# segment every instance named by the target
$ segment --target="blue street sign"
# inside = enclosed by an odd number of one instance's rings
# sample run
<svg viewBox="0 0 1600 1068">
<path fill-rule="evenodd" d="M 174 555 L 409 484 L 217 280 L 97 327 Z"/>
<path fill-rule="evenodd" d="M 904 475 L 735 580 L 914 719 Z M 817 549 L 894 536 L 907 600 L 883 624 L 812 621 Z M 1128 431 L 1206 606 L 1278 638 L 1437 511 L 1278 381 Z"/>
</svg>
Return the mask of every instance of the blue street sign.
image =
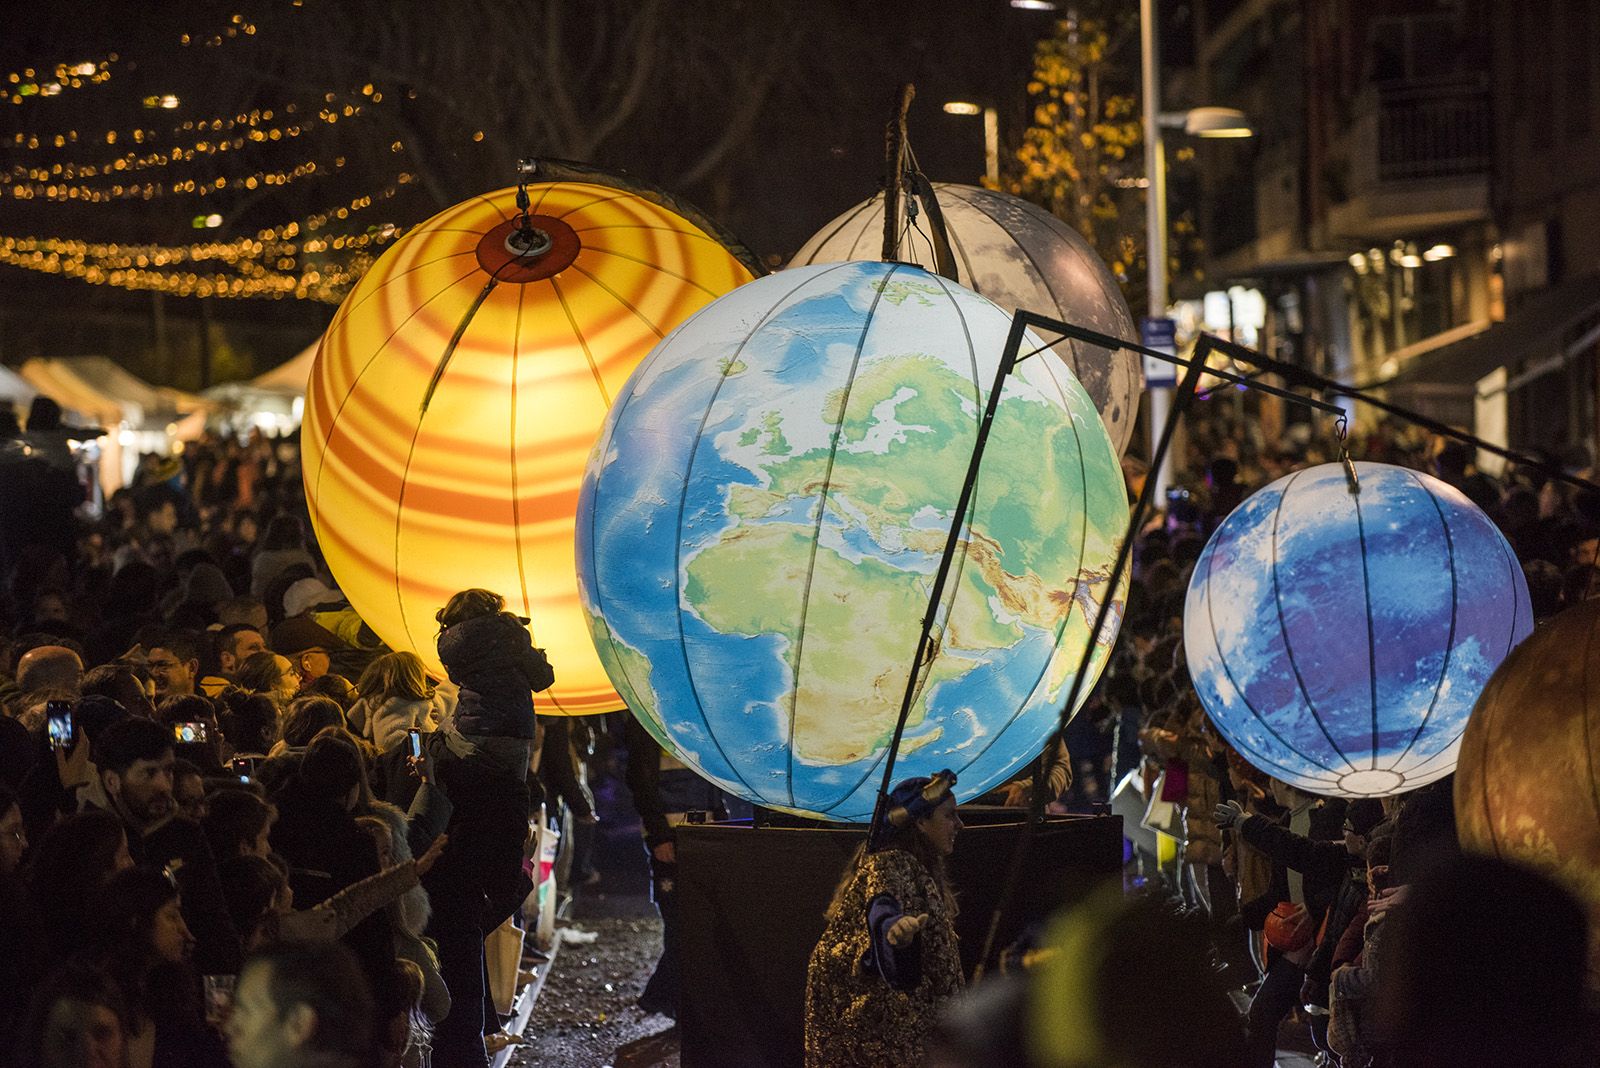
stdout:
<svg viewBox="0 0 1600 1068">
<path fill-rule="evenodd" d="M 1169 317 L 1146 317 L 1141 320 L 1141 342 L 1145 347 L 1176 356 L 1176 321 Z M 1177 384 L 1176 365 L 1145 355 L 1143 359 L 1145 379 L 1148 387 L 1157 388 L 1161 387 L 1170 388 Z"/>
</svg>

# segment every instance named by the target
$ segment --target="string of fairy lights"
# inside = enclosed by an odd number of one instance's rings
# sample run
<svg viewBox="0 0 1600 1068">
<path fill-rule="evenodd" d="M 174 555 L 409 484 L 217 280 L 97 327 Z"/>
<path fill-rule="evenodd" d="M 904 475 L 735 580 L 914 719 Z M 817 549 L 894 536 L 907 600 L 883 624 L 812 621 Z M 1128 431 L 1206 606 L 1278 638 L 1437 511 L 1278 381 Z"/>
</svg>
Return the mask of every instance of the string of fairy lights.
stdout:
<svg viewBox="0 0 1600 1068">
<path fill-rule="evenodd" d="M 252 147 L 291 143 L 342 121 L 361 120 L 385 100 L 385 91 L 369 82 L 356 89 L 167 124 L 151 121 L 99 130 L 22 131 L 0 135 L 0 198 L 24 202 L 94 204 L 190 199 L 205 206 L 225 194 L 281 188 L 305 179 L 333 176 L 347 167 L 347 156 L 328 151 L 246 173 L 195 175 L 182 173 L 192 165 L 237 157 Z M 364 221 L 361 213 L 392 200 L 417 177 L 402 169 L 381 189 L 360 194 L 335 206 L 230 239 L 171 244 L 86 240 L 69 236 L 0 234 L 0 265 L 99 285 L 195 297 L 289 299 L 337 303 L 385 247 L 407 229 L 396 221 L 378 221 L 352 231 L 348 223 Z M 0 74 L 0 99 L 16 104 L 104 84 L 127 63 L 118 52 L 100 58 Z M 182 48 L 215 48 L 258 32 L 255 22 L 237 13 L 216 33 L 183 33 L 177 40 Z M 221 212 L 202 205 L 191 222 L 196 230 L 216 229 L 226 222 Z M 139 101 L 156 114 L 183 106 L 176 95 L 160 94 Z M 121 151 L 89 159 L 63 155 L 98 145 Z M 403 154 L 403 141 L 388 143 L 389 153 Z"/>
<path fill-rule="evenodd" d="M 229 137 L 204 137 L 190 143 L 152 151 L 144 156 L 133 150 L 100 163 L 57 162 L 49 166 L 15 163 L 8 171 L 0 171 L 0 186 L 21 179 L 37 182 L 48 182 L 57 179 L 71 180 L 104 176 L 192 162 L 231 151 L 238 151 L 249 145 L 297 139 L 311 131 L 312 127 L 299 121 L 286 121 L 274 126 L 261 126 L 258 121 L 247 121 L 248 131 Z M 348 104 L 341 107 L 324 107 L 317 113 L 317 121 L 331 125 L 343 118 L 351 118 L 362 114 L 360 105 Z M 77 143 L 76 130 L 64 135 L 55 135 L 56 142 Z M 132 139 L 136 144 L 144 144 L 143 130 L 135 130 Z M 107 133 L 107 144 L 115 144 L 116 131 Z M 286 110 L 292 115 L 297 109 L 292 103 Z M 269 109 L 265 115 L 269 120 L 273 114 Z"/>
<path fill-rule="evenodd" d="M 335 221 L 341 221 L 392 198 L 415 178 L 404 172 L 392 184 L 376 194 L 364 194 L 341 206 L 311 215 L 303 223 L 291 221 L 257 231 L 253 237 L 179 245 L 92 242 L 58 237 L 19 237 L 0 235 L 0 264 L 124 289 L 157 291 L 174 295 L 225 298 L 306 299 L 335 304 L 373 262 L 373 252 L 404 234 L 404 228 L 391 222 L 376 224 L 359 233 L 310 237 Z M 213 262 L 229 269 L 208 274 L 178 268 Z M 340 260 L 311 258 L 329 252 L 343 254 Z"/>
<path fill-rule="evenodd" d="M 110 67 L 121 58 L 114 52 L 102 59 L 71 63 L 58 63 L 47 74 L 30 68 L 8 73 L 0 84 L 0 93 L 10 104 L 19 105 L 32 98 L 46 98 L 58 96 L 63 92 L 101 84 L 111 79 Z"/>
</svg>

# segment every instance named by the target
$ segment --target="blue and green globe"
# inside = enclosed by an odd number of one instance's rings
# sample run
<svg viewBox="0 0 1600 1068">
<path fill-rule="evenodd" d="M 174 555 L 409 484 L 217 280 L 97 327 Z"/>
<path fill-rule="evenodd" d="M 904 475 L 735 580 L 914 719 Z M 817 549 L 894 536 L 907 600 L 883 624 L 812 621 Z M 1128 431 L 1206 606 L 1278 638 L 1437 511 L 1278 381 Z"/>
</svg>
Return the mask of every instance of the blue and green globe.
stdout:
<svg viewBox="0 0 1600 1068">
<path fill-rule="evenodd" d="M 868 820 L 918 642 L 920 626 L 1010 324 L 1010 314 L 970 290 L 905 264 L 849 262 L 794 269 L 747 284 L 712 303 L 664 339 L 637 369 L 610 410 L 584 478 L 578 510 L 577 551 L 580 589 L 601 661 L 630 708 L 664 747 L 721 787 L 756 804 L 842 821 Z M 1044 747 L 1087 643 L 1128 513 L 1116 452 L 1089 397 L 1064 364 L 1047 351 L 1023 363 L 1005 384 L 975 491 L 896 764 L 895 778 L 954 768 L 965 798 L 1003 781 Z M 1118 590 L 1111 620 L 1089 669 L 1097 676 L 1114 639 L 1126 590 Z M 1030 333 L 1022 351 L 1041 346 Z"/>
</svg>

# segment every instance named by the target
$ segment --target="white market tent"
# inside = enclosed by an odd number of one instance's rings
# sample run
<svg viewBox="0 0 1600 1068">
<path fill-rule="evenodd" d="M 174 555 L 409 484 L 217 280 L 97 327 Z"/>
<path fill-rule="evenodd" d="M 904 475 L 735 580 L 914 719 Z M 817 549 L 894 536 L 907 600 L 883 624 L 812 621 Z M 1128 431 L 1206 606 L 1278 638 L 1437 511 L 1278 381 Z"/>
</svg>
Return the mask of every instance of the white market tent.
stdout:
<svg viewBox="0 0 1600 1068">
<path fill-rule="evenodd" d="M 221 421 L 237 433 L 244 433 L 252 427 L 271 432 L 291 431 L 300 424 L 305 392 L 320 339 L 289 360 L 251 380 L 220 385 L 206 391 L 204 396 L 218 407 Z"/>
<path fill-rule="evenodd" d="M 0 366 L 0 400 L 19 410 L 27 408 L 38 391 L 14 370 Z"/>
<path fill-rule="evenodd" d="M 150 385 L 104 355 L 28 359 L 19 375 L 31 389 L 55 400 L 63 409 L 66 423 L 102 427 L 108 432 L 97 441 L 100 489 L 108 495 L 131 479 L 141 453 L 172 454 L 175 442 L 196 440 L 204 430 L 206 416 L 212 405 L 206 399 L 180 390 Z"/>
<path fill-rule="evenodd" d="M 251 385 L 257 388 L 288 392 L 303 396 L 307 387 L 316 354 L 321 342 L 320 338 L 291 359 L 251 380 Z"/>
</svg>

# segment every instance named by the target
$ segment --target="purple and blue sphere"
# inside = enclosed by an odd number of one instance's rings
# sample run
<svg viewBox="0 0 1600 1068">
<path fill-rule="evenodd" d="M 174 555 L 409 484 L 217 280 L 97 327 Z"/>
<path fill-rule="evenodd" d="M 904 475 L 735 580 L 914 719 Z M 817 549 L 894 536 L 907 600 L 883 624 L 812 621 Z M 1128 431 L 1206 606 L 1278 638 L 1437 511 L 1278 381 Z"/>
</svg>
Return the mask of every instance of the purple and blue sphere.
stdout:
<svg viewBox="0 0 1600 1068">
<path fill-rule="evenodd" d="M 1390 465 L 1357 462 L 1359 493 L 1351 493 L 1342 465 L 1328 464 L 1287 475 L 1245 500 L 1217 529 L 1197 562 L 1185 602 L 1184 639 L 1189 672 L 1204 708 L 1226 740 L 1259 770 L 1310 793 L 1349 797 L 1388 796 L 1424 785 L 1454 771 L 1469 713 L 1495 668 L 1533 628 L 1524 576 L 1511 548 L 1489 518 L 1460 492 L 1429 475 Z"/>
</svg>

